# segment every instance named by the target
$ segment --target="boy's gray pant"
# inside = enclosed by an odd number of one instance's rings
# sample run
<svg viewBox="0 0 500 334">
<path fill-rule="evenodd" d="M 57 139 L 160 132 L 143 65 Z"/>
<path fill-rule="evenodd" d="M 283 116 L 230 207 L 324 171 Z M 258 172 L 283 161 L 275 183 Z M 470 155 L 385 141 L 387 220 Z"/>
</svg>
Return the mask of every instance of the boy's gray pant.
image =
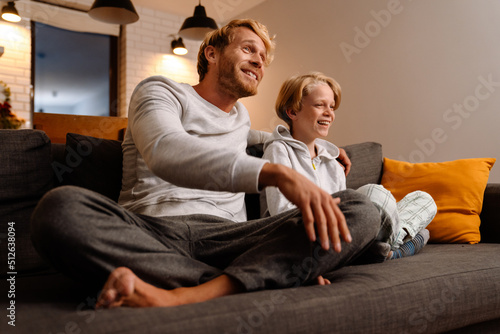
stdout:
<svg viewBox="0 0 500 334">
<path fill-rule="evenodd" d="M 82 188 L 68 186 L 57 188 L 46 194 L 39 203 L 32 217 L 32 240 L 37 251 L 57 269 L 68 275 L 94 285 L 103 285 L 112 270 L 120 266 L 127 266 L 141 279 L 156 286 L 168 289 L 193 286 L 203 283 L 222 274 L 226 274 L 240 281 L 248 291 L 272 288 L 282 288 L 306 284 L 315 280 L 318 275 L 324 275 L 349 263 L 365 250 L 378 234 L 381 224 L 381 217 L 374 205 L 363 195 L 351 190 L 342 191 L 332 196 L 341 198 L 340 207 L 346 218 L 353 240 L 350 244 L 342 242 L 342 252 L 323 251 L 318 242 L 309 242 L 303 226 L 300 211 L 294 210 L 272 217 L 239 223 L 208 215 L 197 215 L 166 217 L 151 217 L 133 214 L 106 197 Z"/>
</svg>

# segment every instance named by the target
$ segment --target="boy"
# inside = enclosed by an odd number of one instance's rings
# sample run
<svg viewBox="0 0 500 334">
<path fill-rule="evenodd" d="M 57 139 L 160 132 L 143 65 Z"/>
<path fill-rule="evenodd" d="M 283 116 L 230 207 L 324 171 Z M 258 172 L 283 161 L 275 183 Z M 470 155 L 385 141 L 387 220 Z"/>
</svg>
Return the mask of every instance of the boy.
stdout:
<svg viewBox="0 0 500 334">
<path fill-rule="evenodd" d="M 296 170 L 307 177 L 330 194 L 346 189 L 346 181 L 343 168 L 336 160 L 340 151 L 334 144 L 318 138 L 327 136 L 330 127 L 335 118 L 335 110 L 339 107 L 341 99 L 341 88 L 336 81 L 320 73 L 315 73 L 289 78 L 282 86 L 276 102 L 276 112 L 289 126 L 289 130 L 280 124 L 274 131 L 271 139 L 265 143 L 263 158 L 273 163 L 281 163 Z M 429 239 L 429 233 L 425 228 L 435 216 L 437 208 L 431 196 L 421 191 L 412 192 L 398 203 L 389 191 L 380 185 L 370 184 L 357 190 L 369 197 L 381 214 L 389 217 L 388 224 L 383 225 L 372 249 L 373 261 L 380 262 L 388 258 L 396 258 L 412 255 L 421 250 Z M 295 208 L 280 192 L 277 188 L 270 187 L 261 193 L 261 217 L 272 215 Z"/>
</svg>

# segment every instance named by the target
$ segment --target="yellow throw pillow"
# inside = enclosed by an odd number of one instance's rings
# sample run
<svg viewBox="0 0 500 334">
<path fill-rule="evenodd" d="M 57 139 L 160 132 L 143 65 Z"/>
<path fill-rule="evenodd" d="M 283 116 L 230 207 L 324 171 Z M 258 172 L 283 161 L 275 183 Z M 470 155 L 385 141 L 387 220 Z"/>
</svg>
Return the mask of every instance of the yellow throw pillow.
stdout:
<svg viewBox="0 0 500 334">
<path fill-rule="evenodd" d="M 416 190 L 424 191 L 430 194 L 436 202 L 438 210 L 434 219 L 428 226 L 430 233 L 430 242 L 441 243 L 467 243 L 474 244 L 480 242 L 480 217 L 485 189 L 488 181 L 489 173 L 497 159 L 491 158 L 466 159 L 437 163 L 410 163 L 384 158 L 383 174 L 381 183 L 387 189 L 391 191 L 398 202 L 407 194 Z"/>
</svg>

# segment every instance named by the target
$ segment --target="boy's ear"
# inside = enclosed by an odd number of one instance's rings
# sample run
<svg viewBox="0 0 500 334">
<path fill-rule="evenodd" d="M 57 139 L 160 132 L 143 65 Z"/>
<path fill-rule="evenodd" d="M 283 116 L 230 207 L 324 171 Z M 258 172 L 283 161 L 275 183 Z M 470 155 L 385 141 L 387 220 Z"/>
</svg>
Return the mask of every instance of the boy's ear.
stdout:
<svg viewBox="0 0 500 334">
<path fill-rule="evenodd" d="M 295 120 L 297 115 L 297 113 L 292 109 L 290 108 L 286 110 L 286 113 L 288 117 L 292 120 Z"/>
</svg>

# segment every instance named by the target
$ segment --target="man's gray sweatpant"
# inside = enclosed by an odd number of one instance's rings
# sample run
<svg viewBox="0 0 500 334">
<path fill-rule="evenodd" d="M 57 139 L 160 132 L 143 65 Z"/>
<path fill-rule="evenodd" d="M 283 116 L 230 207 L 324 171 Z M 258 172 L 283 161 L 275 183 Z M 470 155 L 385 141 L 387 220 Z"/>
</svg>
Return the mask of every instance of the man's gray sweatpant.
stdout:
<svg viewBox="0 0 500 334">
<path fill-rule="evenodd" d="M 32 216 L 32 240 L 37 251 L 57 269 L 68 275 L 91 284 L 103 285 L 112 270 L 121 266 L 128 267 L 141 279 L 158 287 L 167 289 L 199 285 L 224 273 L 238 280 L 248 291 L 296 286 L 312 282 L 320 275 L 324 275 L 351 262 L 366 249 L 378 234 L 381 224 L 381 217 L 374 205 L 364 196 L 352 190 L 344 190 L 332 196 L 342 198 L 339 206 L 345 215 L 353 240 L 350 244 L 342 242 L 342 252 L 323 251 L 318 242 L 310 242 L 305 232 L 300 211 L 292 210 L 273 217 L 239 223 L 208 215 L 198 215 L 163 217 L 152 217 L 134 214 L 124 209 L 115 202 L 97 193 L 81 188 L 67 186 L 53 189 L 42 198 Z"/>
</svg>

